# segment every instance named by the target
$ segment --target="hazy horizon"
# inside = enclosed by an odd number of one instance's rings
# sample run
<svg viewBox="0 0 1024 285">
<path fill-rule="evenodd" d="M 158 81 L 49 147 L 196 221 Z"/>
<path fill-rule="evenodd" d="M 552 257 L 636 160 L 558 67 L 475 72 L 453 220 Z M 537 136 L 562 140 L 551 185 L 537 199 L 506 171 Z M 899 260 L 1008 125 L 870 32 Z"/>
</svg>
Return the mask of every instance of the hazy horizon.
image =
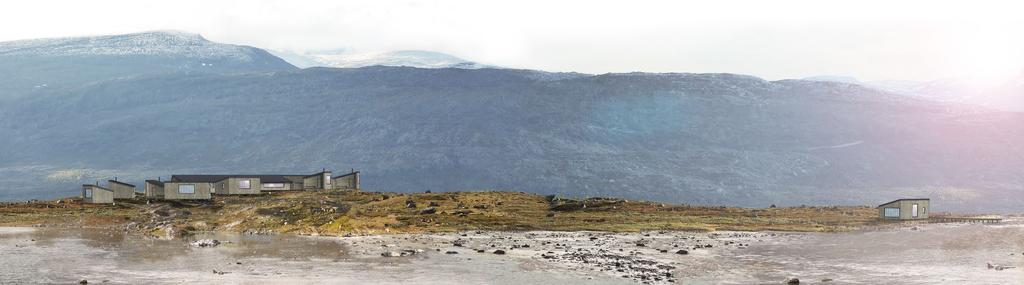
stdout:
<svg viewBox="0 0 1024 285">
<path fill-rule="evenodd" d="M 177 30 L 200 34 L 213 41 L 254 46 L 271 50 L 299 52 L 338 49 L 361 51 L 424 50 L 446 53 L 480 63 L 515 68 L 592 73 L 627 72 L 719 72 L 747 74 L 771 80 L 824 76 L 849 76 L 865 81 L 888 80 L 926 81 L 949 78 L 969 78 L 992 84 L 1024 72 L 1024 40 L 1016 35 L 1024 34 L 1024 21 L 1015 14 L 1020 5 L 1009 1 L 974 5 L 944 1 L 909 1 L 894 3 L 879 1 L 850 1 L 821 3 L 813 1 L 751 2 L 744 1 L 706 2 L 649 1 L 627 4 L 571 2 L 478 3 L 471 1 L 407 1 L 396 3 L 311 1 L 299 6 L 280 1 L 202 3 L 198 1 L 139 3 L 128 1 L 95 1 L 87 2 L 37 1 L 29 3 L 10 4 L 0 12 L 0 24 L 20 27 L 0 31 L 0 41 L 55 37 L 119 34 L 158 30 Z"/>
</svg>

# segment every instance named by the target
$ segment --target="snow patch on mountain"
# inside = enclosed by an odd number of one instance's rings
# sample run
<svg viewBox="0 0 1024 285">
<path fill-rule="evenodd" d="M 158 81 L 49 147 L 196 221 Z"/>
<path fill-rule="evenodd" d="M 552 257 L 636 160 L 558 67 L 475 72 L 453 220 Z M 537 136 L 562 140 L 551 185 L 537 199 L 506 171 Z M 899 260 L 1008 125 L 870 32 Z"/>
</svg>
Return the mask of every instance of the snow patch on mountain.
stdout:
<svg viewBox="0 0 1024 285">
<path fill-rule="evenodd" d="M 285 51 L 274 51 L 274 55 L 282 58 L 292 64 L 302 68 L 315 67 L 356 68 L 370 66 L 386 66 L 426 68 L 454 68 L 471 69 L 490 68 L 495 67 L 470 61 L 451 55 L 437 52 L 417 50 L 379 51 L 366 51 L 362 52 L 343 50 L 336 50 L 332 51 L 319 51 L 300 53 Z"/>
</svg>

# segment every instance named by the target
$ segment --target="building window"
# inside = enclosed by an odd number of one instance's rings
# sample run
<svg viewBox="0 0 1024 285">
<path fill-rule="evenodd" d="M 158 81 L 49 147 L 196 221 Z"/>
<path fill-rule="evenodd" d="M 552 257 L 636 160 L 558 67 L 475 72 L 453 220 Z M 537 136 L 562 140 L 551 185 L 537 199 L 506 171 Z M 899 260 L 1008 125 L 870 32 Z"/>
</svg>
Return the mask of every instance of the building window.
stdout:
<svg viewBox="0 0 1024 285">
<path fill-rule="evenodd" d="M 195 194 L 195 185 L 193 184 L 181 184 L 179 185 L 178 186 L 178 193 L 183 194 Z"/>
<path fill-rule="evenodd" d="M 87 198 L 91 198 L 93 194 L 93 190 L 91 189 L 86 189 L 85 192 L 85 197 Z"/>
<path fill-rule="evenodd" d="M 912 217 L 916 217 L 915 218 L 919 216 L 918 213 L 918 204 L 912 204 Z"/>
<path fill-rule="evenodd" d="M 250 189 L 251 187 L 251 181 L 248 179 L 244 179 L 246 180 L 239 180 L 238 183 L 238 187 L 241 189 Z"/>
<path fill-rule="evenodd" d="M 898 208 L 884 208 L 884 214 L 883 212 L 884 217 L 893 217 L 898 218 L 900 215 L 900 209 Z"/>
<path fill-rule="evenodd" d="M 282 188 L 284 187 L 284 183 L 263 183 L 262 186 L 264 188 Z"/>
</svg>

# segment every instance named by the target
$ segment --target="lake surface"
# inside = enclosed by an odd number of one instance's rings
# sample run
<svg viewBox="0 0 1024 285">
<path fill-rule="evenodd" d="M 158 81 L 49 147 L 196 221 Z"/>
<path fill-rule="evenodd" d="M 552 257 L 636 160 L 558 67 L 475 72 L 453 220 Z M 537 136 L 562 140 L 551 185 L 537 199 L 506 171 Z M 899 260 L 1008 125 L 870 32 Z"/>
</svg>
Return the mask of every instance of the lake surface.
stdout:
<svg viewBox="0 0 1024 285">
<path fill-rule="evenodd" d="M 85 279 L 91 284 L 188 283 L 246 284 L 306 284 L 310 283 L 359 284 L 642 284 L 590 263 L 540 258 L 541 254 L 593 251 L 620 254 L 672 266 L 674 284 L 780 284 L 789 277 L 797 277 L 805 284 L 1024 284 L 1024 225 L 1018 219 L 995 225 L 924 225 L 916 227 L 898 227 L 834 234 L 752 233 L 683 233 L 673 232 L 618 234 L 598 233 L 505 233 L 483 232 L 459 234 L 397 235 L 340 238 L 281 235 L 263 236 L 224 234 L 203 235 L 188 239 L 166 240 L 129 235 L 109 229 L 0 228 L 0 284 L 48 283 L 70 284 Z M 190 239 L 211 238 L 226 242 L 214 249 L 189 246 Z M 422 253 L 401 257 L 380 257 L 381 252 L 421 249 Z M 675 254 L 676 249 L 705 243 L 716 245 L 708 249 L 691 249 L 688 255 Z M 493 248 L 510 248 L 507 255 L 492 254 Z M 1012 268 L 999 271 L 987 268 L 988 263 Z M 465 246 L 452 246 L 455 240 L 465 241 Z M 513 250 L 512 244 L 533 246 Z M 654 284 L 668 284 L 667 280 L 649 281 Z M 638 240 L 648 244 L 638 248 Z"/>
</svg>

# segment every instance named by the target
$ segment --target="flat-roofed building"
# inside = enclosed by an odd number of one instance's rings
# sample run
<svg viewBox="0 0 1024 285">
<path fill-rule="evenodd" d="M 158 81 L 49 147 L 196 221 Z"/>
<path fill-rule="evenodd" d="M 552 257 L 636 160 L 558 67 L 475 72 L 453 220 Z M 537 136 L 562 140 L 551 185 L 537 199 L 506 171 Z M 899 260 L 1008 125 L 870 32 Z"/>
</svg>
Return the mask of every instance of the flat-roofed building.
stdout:
<svg viewBox="0 0 1024 285">
<path fill-rule="evenodd" d="M 135 196 L 136 186 L 134 185 L 118 181 L 117 182 L 116 178 L 112 180 L 108 180 L 107 188 L 114 192 L 113 199 L 133 199 Z"/>
<path fill-rule="evenodd" d="M 82 191 L 81 196 L 83 203 L 96 204 L 112 204 L 114 201 L 114 192 L 110 189 L 93 184 L 84 184 L 82 187 Z"/>
<path fill-rule="evenodd" d="M 898 199 L 878 206 L 880 218 L 885 219 L 909 220 L 922 219 L 927 219 L 930 209 L 930 200 L 926 198 L 916 198 L 914 199 Z"/>
<path fill-rule="evenodd" d="M 332 182 L 333 189 L 344 190 L 356 190 L 360 189 L 359 178 L 359 171 L 352 170 L 350 173 L 333 177 Z"/>
</svg>

